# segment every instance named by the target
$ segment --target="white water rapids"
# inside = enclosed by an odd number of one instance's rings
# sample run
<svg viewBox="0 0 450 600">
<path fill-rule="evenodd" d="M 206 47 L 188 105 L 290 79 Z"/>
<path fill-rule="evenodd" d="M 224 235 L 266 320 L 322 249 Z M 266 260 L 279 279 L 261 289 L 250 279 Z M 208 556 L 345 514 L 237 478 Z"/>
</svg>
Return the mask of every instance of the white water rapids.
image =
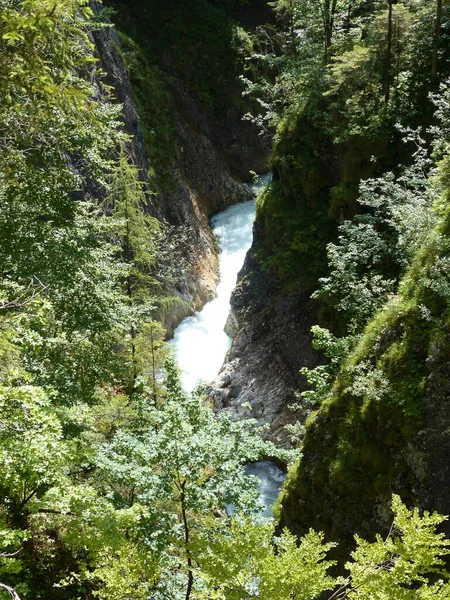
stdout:
<svg viewBox="0 0 450 600">
<path fill-rule="evenodd" d="M 224 330 L 230 307 L 230 297 L 236 283 L 237 275 L 244 262 L 245 256 L 252 243 L 252 229 L 255 216 L 255 200 L 250 200 L 230 207 L 211 218 L 211 226 L 218 243 L 219 249 L 220 281 L 217 287 L 216 296 L 204 306 L 202 310 L 183 320 L 175 330 L 171 344 L 175 347 L 178 363 L 182 373 L 182 382 L 184 389 L 191 392 L 199 381 L 210 382 L 217 374 L 231 345 L 231 339 Z"/>
<path fill-rule="evenodd" d="M 217 288 L 215 298 L 206 304 L 202 310 L 183 320 L 174 332 L 174 337 L 169 343 L 174 347 L 181 373 L 182 384 L 186 391 L 191 391 L 201 381 L 209 383 L 217 374 L 231 345 L 231 338 L 225 333 L 224 329 L 230 308 L 230 298 L 239 272 L 244 262 L 245 256 L 251 245 L 253 225 L 256 211 L 255 200 L 253 199 L 230 207 L 211 218 L 211 226 L 218 243 L 219 251 L 220 282 Z M 281 484 L 285 476 L 282 470 L 273 462 L 265 460 L 245 466 L 248 475 L 257 475 L 261 481 L 260 490 L 260 500 L 267 506 L 262 516 L 271 516 L 271 507 L 277 496 Z M 266 175 L 252 188 L 257 189 L 267 184 L 270 175 Z"/>
</svg>

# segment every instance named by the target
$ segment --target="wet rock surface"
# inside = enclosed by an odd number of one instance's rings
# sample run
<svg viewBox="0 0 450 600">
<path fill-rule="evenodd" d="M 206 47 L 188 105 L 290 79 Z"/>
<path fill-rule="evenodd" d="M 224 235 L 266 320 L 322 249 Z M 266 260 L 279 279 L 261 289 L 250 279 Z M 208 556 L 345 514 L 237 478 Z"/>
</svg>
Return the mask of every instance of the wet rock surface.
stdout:
<svg viewBox="0 0 450 600">
<path fill-rule="evenodd" d="M 267 436 L 279 445 L 288 446 L 288 436 L 283 427 L 297 418 L 288 406 L 295 401 L 294 391 L 303 391 L 305 382 L 298 370 L 303 366 L 311 368 L 319 364 L 319 354 L 311 348 L 311 326 L 317 322 L 316 307 L 306 294 L 283 294 L 278 287 L 274 277 L 266 271 L 262 271 L 255 256 L 261 235 L 260 227 L 255 224 L 253 245 L 247 257 L 231 300 L 231 313 L 228 323 L 228 330 L 235 333 L 233 343 L 220 372 L 206 391 L 218 410 L 224 410 L 240 418 L 255 418 L 262 425 L 269 424 Z"/>
</svg>

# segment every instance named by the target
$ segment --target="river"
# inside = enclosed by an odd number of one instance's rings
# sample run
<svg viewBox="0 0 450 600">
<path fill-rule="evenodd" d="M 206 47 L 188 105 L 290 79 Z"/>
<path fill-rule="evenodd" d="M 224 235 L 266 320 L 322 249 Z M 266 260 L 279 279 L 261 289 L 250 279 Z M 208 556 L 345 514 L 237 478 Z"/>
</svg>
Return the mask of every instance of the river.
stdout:
<svg viewBox="0 0 450 600">
<path fill-rule="evenodd" d="M 220 279 L 214 299 L 207 303 L 202 310 L 183 320 L 174 332 L 174 336 L 170 343 L 175 349 L 185 391 L 192 391 L 199 382 L 210 382 L 217 374 L 231 345 L 232 339 L 224 330 L 230 307 L 230 297 L 246 255 L 252 243 L 253 224 L 256 211 L 255 200 L 251 199 L 228 208 L 211 218 L 211 226 L 218 243 Z M 280 487 L 285 477 L 283 471 L 272 461 L 264 460 L 246 466 L 247 474 L 259 476 L 260 482 L 260 499 L 266 507 L 262 516 L 272 516 L 271 507 L 277 496 Z M 262 177 L 260 181 L 253 186 L 255 190 L 268 183 L 269 174 Z"/>
</svg>

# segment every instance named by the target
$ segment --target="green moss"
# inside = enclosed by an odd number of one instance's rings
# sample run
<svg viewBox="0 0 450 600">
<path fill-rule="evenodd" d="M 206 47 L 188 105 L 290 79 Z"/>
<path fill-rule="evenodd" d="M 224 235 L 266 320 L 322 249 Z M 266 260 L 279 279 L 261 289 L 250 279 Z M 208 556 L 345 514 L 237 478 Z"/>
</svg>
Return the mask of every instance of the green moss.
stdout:
<svg viewBox="0 0 450 600">
<path fill-rule="evenodd" d="M 259 258 L 265 268 L 270 268 L 274 270 L 286 291 L 295 290 L 312 290 L 319 276 L 323 275 L 326 270 L 326 245 L 334 233 L 334 223 L 328 218 L 326 198 L 317 202 L 316 206 L 312 207 L 281 194 L 279 182 L 272 182 L 258 206 L 257 221 L 264 224 L 265 236 L 264 245 L 259 254 Z"/>
<path fill-rule="evenodd" d="M 287 521 L 294 530 L 300 533 L 310 526 L 327 531 L 334 539 L 345 539 L 350 528 L 362 534 L 369 534 L 375 518 L 374 508 L 381 497 L 388 498 L 393 491 L 400 494 L 406 502 L 410 496 L 415 481 L 404 450 L 424 425 L 424 403 L 431 366 L 428 358 L 433 355 L 433 347 L 449 335 L 450 295 L 441 278 L 449 275 L 437 271 L 438 261 L 443 261 L 443 270 L 450 255 L 450 245 L 447 237 L 435 236 L 427 247 L 421 249 L 403 280 L 398 296 L 392 299 L 367 327 L 362 339 L 338 377 L 331 396 L 321 407 L 314 420 L 308 423 L 301 461 L 291 470 L 281 504 L 280 516 L 282 524 Z M 378 382 L 387 381 L 387 387 L 374 385 Z M 445 361 L 445 353 L 440 359 Z"/>
<path fill-rule="evenodd" d="M 149 62 L 142 47 L 137 44 L 134 40 L 122 32 L 119 32 L 122 48 L 122 57 L 131 81 L 135 100 L 141 120 L 148 160 L 148 168 L 151 175 L 157 170 L 160 176 L 164 177 L 167 169 L 178 156 L 179 150 L 174 140 L 174 127 L 173 116 L 174 108 L 172 98 L 166 87 L 163 75 L 159 68 Z"/>
<path fill-rule="evenodd" d="M 377 139 L 354 135 L 345 142 L 336 142 L 326 134 L 323 120 L 327 110 L 326 99 L 318 99 L 321 108 L 308 105 L 287 112 L 278 127 L 271 160 L 275 181 L 258 203 L 257 219 L 263 224 L 266 235 L 264 248 L 260 258 L 264 265 L 272 268 L 278 276 L 285 290 L 311 291 L 316 287 L 318 279 L 326 275 L 328 270 L 326 249 L 328 244 L 336 239 L 338 222 L 352 217 L 362 209 L 357 201 L 360 179 L 377 176 L 397 163 L 400 155 L 398 151 L 399 142 L 392 144 L 383 130 Z M 322 314 L 328 324 L 339 319 L 330 307 L 324 307 Z M 337 322 L 335 330 L 340 330 Z M 372 160 L 375 153 L 377 160 Z"/>
</svg>

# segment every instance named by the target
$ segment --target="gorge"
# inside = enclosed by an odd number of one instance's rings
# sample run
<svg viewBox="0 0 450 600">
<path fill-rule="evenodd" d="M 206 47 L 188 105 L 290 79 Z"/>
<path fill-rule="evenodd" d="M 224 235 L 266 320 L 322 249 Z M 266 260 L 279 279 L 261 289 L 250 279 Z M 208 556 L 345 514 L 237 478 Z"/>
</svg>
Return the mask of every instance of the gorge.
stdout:
<svg viewBox="0 0 450 600">
<path fill-rule="evenodd" d="M 186 391 L 191 392 L 196 385 L 209 383 L 217 374 L 232 343 L 232 337 L 225 331 L 230 309 L 230 298 L 236 283 L 237 277 L 252 242 L 253 223 L 256 212 L 255 200 L 247 200 L 224 210 L 211 219 L 212 230 L 217 240 L 219 251 L 219 269 L 220 279 L 214 299 L 210 300 L 200 311 L 184 319 L 174 330 L 174 337 L 168 342 L 174 349 L 178 365 L 181 371 L 181 381 Z M 285 477 L 283 471 L 272 461 L 267 460 L 256 462 L 245 467 L 246 474 L 255 475 L 260 479 L 260 499 L 265 506 L 263 516 L 271 516 L 271 507 L 277 497 L 279 489 Z M 270 175 L 264 175 L 252 188 L 257 191 L 267 184 Z"/>
<path fill-rule="evenodd" d="M 450 5 L 442 0 L 275 0 L 104 0 L 0 0 L 0 600 L 45 600 L 237 600 L 400 599 L 450 598 L 448 522 L 436 512 L 450 515 L 449 427 L 450 335 L 449 196 L 450 182 Z M 255 199 L 249 182 L 255 173 L 268 173 Z M 291 463 L 279 499 L 274 500 L 285 474 L 277 465 Z M 258 499 L 262 501 L 274 519 L 260 519 Z M 178 347 L 179 372 L 169 347 Z"/>
</svg>

